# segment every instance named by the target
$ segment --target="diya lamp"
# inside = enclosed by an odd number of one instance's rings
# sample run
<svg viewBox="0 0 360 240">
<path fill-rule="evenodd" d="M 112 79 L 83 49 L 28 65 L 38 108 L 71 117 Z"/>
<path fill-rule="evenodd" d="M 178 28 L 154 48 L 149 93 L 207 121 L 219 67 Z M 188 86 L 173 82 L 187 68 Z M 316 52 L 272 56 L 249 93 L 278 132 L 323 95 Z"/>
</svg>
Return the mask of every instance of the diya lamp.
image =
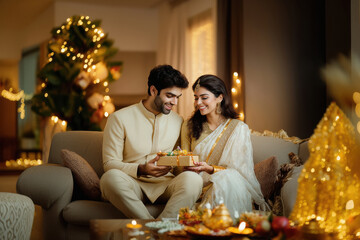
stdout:
<svg viewBox="0 0 360 240">
<path fill-rule="evenodd" d="M 129 230 L 128 235 L 131 236 L 135 236 L 142 235 L 145 233 L 139 230 L 142 228 L 142 225 L 137 223 L 136 220 L 132 220 L 132 222 L 127 224 L 126 223 L 126 228 Z"/>
<path fill-rule="evenodd" d="M 209 213 L 209 212 L 206 213 L 206 217 L 207 218 L 203 219 L 205 226 L 213 230 L 216 229 L 220 229 L 224 230 L 233 225 L 233 223 L 232 219 L 228 210 L 224 204 L 221 204 L 214 209 L 212 214 L 208 217 Z"/>
<path fill-rule="evenodd" d="M 247 235 L 251 234 L 255 231 L 251 228 L 247 228 L 246 226 L 246 222 L 242 222 L 240 223 L 238 228 L 234 227 L 229 227 L 228 230 L 229 231 L 232 233 L 236 234 Z"/>
</svg>

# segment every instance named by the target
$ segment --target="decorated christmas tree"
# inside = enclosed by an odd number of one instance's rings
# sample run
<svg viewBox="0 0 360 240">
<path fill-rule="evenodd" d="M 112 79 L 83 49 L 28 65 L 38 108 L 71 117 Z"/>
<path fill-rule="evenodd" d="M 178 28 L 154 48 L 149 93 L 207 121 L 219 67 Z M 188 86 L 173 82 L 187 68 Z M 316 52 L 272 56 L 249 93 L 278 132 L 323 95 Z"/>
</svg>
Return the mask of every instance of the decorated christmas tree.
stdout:
<svg viewBox="0 0 360 240">
<path fill-rule="evenodd" d="M 332 103 L 328 108 L 324 116 L 318 125 L 310 139 L 309 144 L 310 155 L 299 178 L 299 184 L 296 202 L 290 217 L 293 221 L 301 226 L 304 234 L 312 234 L 305 239 L 317 239 L 313 235 L 331 235 L 336 239 L 352 239 L 348 226 L 350 219 L 360 214 L 360 184 L 357 175 L 351 170 L 350 166 L 352 162 L 357 160 L 355 155 L 357 147 L 354 128 L 349 120 L 336 104 Z"/>
<path fill-rule="evenodd" d="M 106 117 L 115 110 L 110 98 L 107 94 L 109 91 L 109 83 L 116 80 L 120 77 L 122 62 L 110 62 L 110 58 L 116 54 L 117 49 L 113 47 L 113 43 L 102 30 L 100 26 L 101 22 L 98 20 L 91 21 L 88 16 L 73 16 L 60 26 L 51 30 L 52 37 L 48 44 L 48 60 L 45 66 L 42 67 L 38 75 L 41 81 L 39 88 L 39 92 L 32 97 L 32 110 L 41 116 L 48 117 L 67 123 L 67 128 L 71 130 L 101 130 L 100 125 L 101 120 Z"/>
</svg>

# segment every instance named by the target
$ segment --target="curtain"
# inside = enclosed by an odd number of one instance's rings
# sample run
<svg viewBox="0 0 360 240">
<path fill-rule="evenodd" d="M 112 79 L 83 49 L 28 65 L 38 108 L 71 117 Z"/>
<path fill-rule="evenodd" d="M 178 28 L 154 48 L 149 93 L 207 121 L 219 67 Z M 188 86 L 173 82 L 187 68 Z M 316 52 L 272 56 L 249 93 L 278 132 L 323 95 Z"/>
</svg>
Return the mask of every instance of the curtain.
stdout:
<svg viewBox="0 0 360 240">
<path fill-rule="evenodd" d="M 215 51 L 215 41 L 214 18 L 213 9 L 214 1 L 206 1 L 205 6 L 199 7 L 195 4 L 202 1 L 186 1 L 177 0 L 170 2 L 164 2 L 160 7 L 159 41 L 159 45 L 157 59 L 157 64 L 169 64 L 183 73 L 189 79 L 189 88 L 183 92 L 183 96 L 180 99 L 176 111 L 185 119 L 189 118 L 194 109 L 193 100 L 193 93 L 191 87 L 195 81 L 200 75 L 209 73 L 216 74 Z M 197 7 L 204 10 L 197 12 L 193 10 Z"/>
<path fill-rule="evenodd" d="M 243 47 L 243 0 L 218 0 L 217 3 L 217 68 L 218 76 L 223 79 L 227 87 L 228 91 L 231 91 L 232 99 L 236 112 L 240 114 L 240 119 L 245 121 L 245 90 Z"/>
</svg>

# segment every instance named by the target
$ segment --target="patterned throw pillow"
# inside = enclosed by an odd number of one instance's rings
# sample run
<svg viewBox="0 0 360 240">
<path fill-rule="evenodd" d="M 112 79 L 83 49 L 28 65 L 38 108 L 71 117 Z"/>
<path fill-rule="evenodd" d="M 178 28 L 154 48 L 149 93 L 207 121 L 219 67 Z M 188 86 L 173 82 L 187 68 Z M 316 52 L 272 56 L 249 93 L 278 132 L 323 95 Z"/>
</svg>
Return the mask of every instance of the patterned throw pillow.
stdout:
<svg viewBox="0 0 360 240">
<path fill-rule="evenodd" d="M 64 148 L 61 152 L 62 158 L 65 166 L 69 168 L 72 172 L 76 183 L 83 192 L 85 196 L 92 200 L 101 200 L 100 182 L 99 178 L 95 171 L 85 159 L 76 153 L 68 150 Z"/>
</svg>

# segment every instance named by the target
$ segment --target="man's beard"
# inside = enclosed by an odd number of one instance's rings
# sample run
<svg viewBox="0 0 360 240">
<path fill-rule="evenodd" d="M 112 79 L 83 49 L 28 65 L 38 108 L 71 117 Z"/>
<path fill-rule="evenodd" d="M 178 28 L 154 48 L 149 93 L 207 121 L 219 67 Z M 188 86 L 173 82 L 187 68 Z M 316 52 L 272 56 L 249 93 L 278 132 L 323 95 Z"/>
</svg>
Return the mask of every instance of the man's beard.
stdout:
<svg viewBox="0 0 360 240">
<path fill-rule="evenodd" d="M 168 114 L 172 111 L 165 108 L 165 104 L 159 96 L 157 95 L 154 101 L 154 106 L 155 110 L 164 114 Z"/>
</svg>

